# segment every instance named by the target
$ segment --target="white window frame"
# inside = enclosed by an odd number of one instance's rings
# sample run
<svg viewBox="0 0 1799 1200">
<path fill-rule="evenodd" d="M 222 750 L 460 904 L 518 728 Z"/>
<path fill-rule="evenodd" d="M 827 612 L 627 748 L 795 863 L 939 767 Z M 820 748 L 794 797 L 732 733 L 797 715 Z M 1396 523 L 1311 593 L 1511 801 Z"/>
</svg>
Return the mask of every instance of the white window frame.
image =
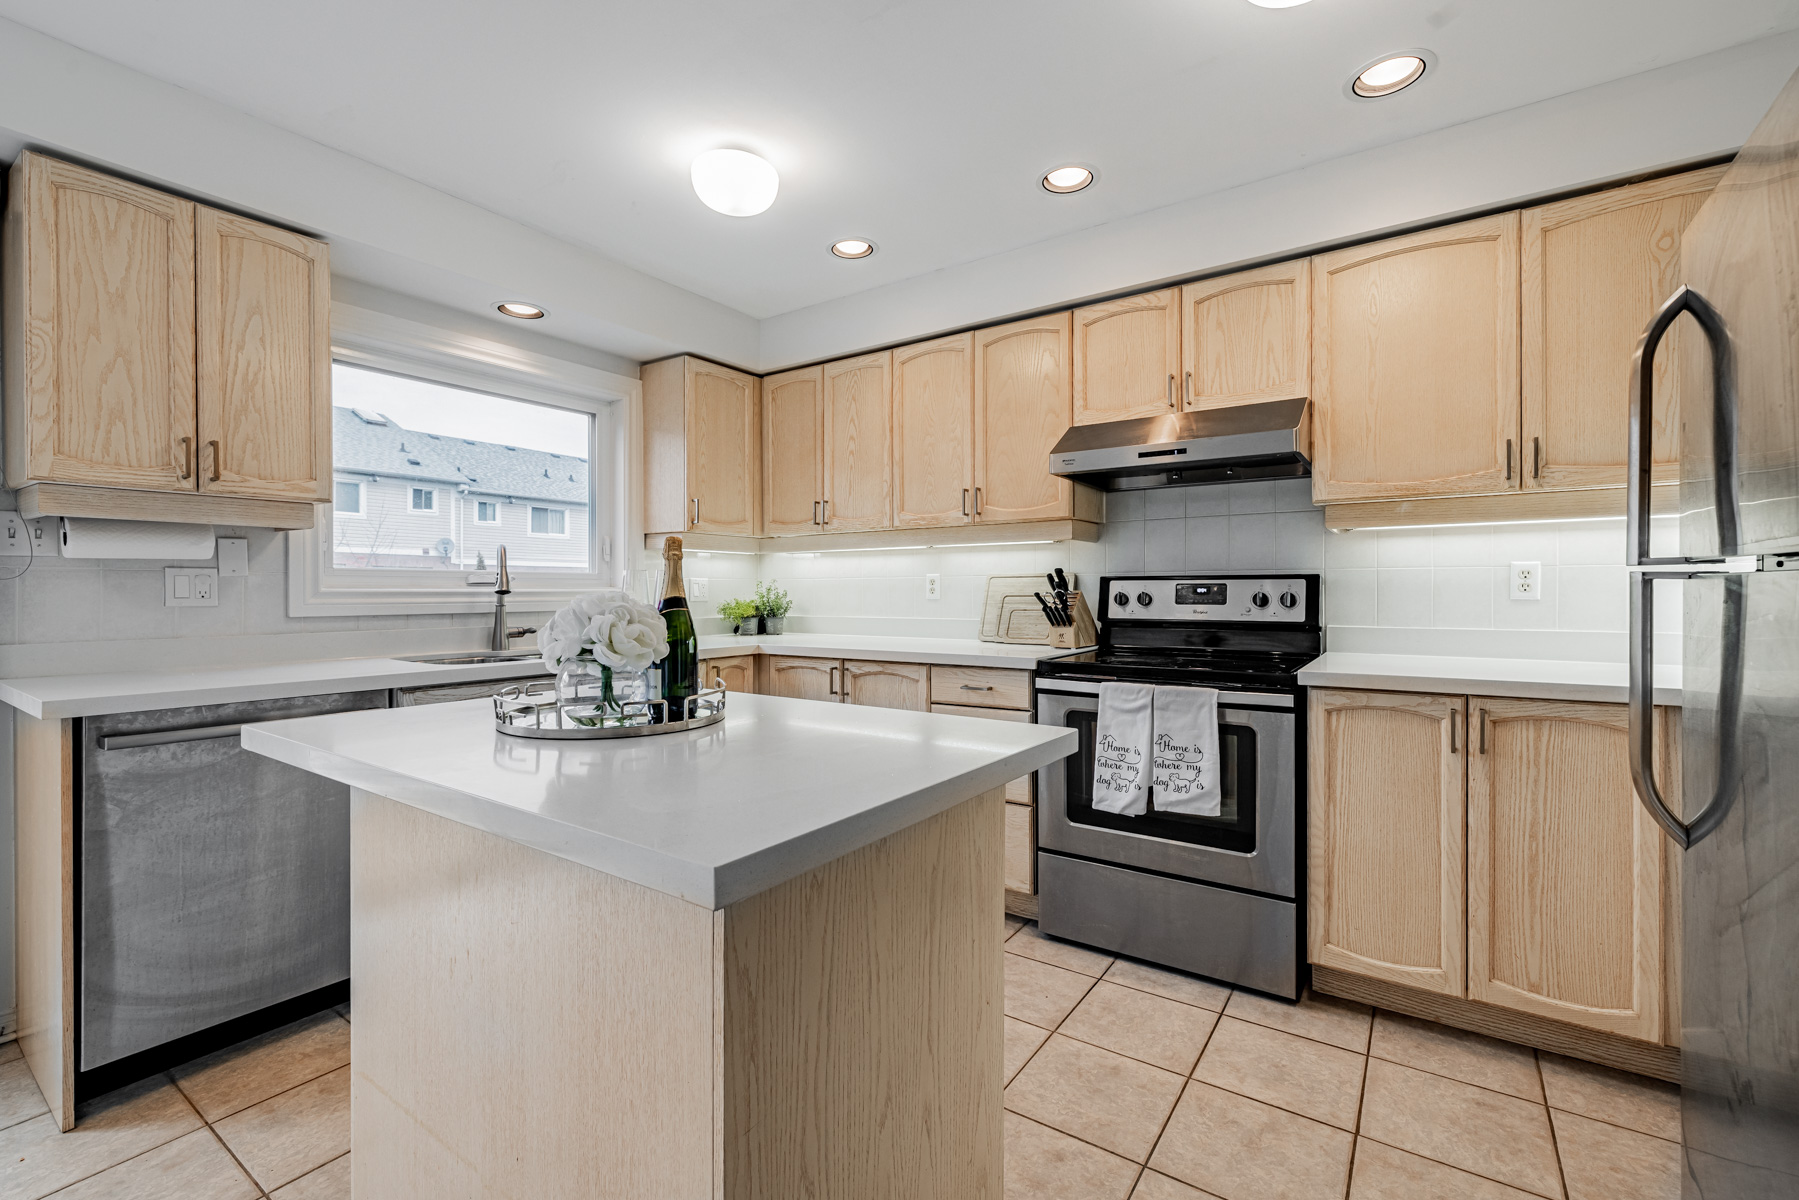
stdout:
<svg viewBox="0 0 1799 1200">
<path fill-rule="evenodd" d="M 333 360 L 345 363 L 591 415 L 589 541 L 593 572 L 582 574 L 535 570 L 514 561 L 508 606 L 519 613 L 553 611 L 581 593 L 621 584 L 628 557 L 614 547 L 643 544 L 642 511 L 636 483 L 643 441 L 641 383 L 635 379 L 498 342 L 340 303 L 332 305 Z M 491 612 L 493 573 L 334 567 L 332 505 L 320 503 L 314 528 L 288 534 L 288 612 L 294 617 Z"/>
<path fill-rule="evenodd" d="M 527 513 L 527 531 L 528 536 L 539 538 L 558 538 L 566 540 L 570 535 L 568 531 L 571 523 L 568 518 L 569 510 L 565 507 L 543 504 L 532 504 L 527 507 L 532 511 Z M 547 512 L 558 512 L 562 514 L 564 528 L 562 533 L 547 532 L 539 533 L 530 527 L 534 512 L 537 508 Z"/>
<path fill-rule="evenodd" d="M 474 523 L 481 525 L 492 525 L 497 526 L 502 524 L 499 499 L 483 500 L 474 499 L 475 509 Z M 482 505 L 490 508 L 494 514 L 491 519 L 483 519 L 480 515 Z"/>
<path fill-rule="evenodd" d="M 438 489 L 434 488 L 408 484 L 408 494 L 409 500 L 408 511 L 412 513 L 423 513 L 436 515 L 439 511 L 435 502 Z M 423 506 L 417 503 L 422 495 L 429 502 Z"/>
<path fill-rule="evenodd" d="M 345 509 L 347 515 L 364 515 L 364 486 L 362 481 L 353 480 L 333 479 L 333 502 L 332 506 L 335 511 L 337 488 L 346 486 L 356 488 L 357 506 L 354 510 Z"/>
</svg>

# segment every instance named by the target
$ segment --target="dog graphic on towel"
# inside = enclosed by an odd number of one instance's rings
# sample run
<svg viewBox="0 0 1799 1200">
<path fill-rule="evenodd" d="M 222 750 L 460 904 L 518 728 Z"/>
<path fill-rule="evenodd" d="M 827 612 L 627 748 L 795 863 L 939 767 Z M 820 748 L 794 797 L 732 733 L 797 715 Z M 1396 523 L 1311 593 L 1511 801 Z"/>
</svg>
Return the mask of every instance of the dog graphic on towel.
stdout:
<svg viewBox="0 0 1799 1200">
<path fill-rule="evenodd" d="M 1153 795 L 1160 807 L 1169 807 L 1165 801 L 1195 796 L 1201 791 L 1207 759 L 1206 750 L 1187 742 L 1182 742 L 1165 733 L 1157 733 L 1155 740 L 1154 768 L 1152 777 Z"/>
</svg>

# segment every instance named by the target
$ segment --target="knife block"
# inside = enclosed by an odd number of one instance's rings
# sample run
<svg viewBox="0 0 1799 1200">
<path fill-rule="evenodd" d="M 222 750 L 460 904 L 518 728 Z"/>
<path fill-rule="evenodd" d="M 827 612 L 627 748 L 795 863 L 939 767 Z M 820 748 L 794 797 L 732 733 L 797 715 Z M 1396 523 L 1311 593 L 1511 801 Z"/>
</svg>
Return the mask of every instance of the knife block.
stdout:
<svg viewBox="0 0 1799 1200">
<path fill-rule="evenodd" d="M 1057 648 L 1071 649 L 1094 645 L 1097 641 L 1097 628 L 1095 620 L 1081 592 L 1075 591 L 1068 594 L 1069 604 L 1073 618 L 1073 625 L 1060 627 L 1053 626 L 1049 628 L 1049 646 Z"/>
</svg>

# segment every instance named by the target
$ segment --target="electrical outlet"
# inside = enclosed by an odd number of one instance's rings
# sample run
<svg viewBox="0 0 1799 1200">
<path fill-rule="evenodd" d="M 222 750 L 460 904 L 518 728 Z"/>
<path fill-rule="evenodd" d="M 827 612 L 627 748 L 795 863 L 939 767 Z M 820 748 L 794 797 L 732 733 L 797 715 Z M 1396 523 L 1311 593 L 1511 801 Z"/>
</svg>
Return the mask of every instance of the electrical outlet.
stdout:
<svg viewBox="0 0 1799 1200">
<path fill-rule="evenodd" d="M 690 584 L 690 599 L 700 601 L 709 600 L 709 578 L 695 577 Z"/>
<path fill-rule="evenodd" d="M 220 576 L 226 577 L 247 576 L 249 572 L 248 567 L 248 542 L 247 538 L 222 537 L 216 539 L 217 559 Z"/>
<path fill-rule="evenodd" d="M 32 552 L 28 537 L 27 523 L 15 512 L 0 514 L 0 556 L 29 556 Z"/>
<path fill-rule="evenodd" d="M 931 601 L 941 600 L 941 575 L 932 573 L 925 576 L 925 599 Z"/>
<path fill-rule="evenodd" d="M 165 571 L 165 607 L 217 607 L 219 570 L 212 568 L 167 567 Z"/>
<path fill-rule="evenodd" d="M 1510 579 L 1509 598 L 1516 600 L 1536 601 L 1541 599 L 1541 562 L 1512 562 L 1510 568 Z"/>
</svg>

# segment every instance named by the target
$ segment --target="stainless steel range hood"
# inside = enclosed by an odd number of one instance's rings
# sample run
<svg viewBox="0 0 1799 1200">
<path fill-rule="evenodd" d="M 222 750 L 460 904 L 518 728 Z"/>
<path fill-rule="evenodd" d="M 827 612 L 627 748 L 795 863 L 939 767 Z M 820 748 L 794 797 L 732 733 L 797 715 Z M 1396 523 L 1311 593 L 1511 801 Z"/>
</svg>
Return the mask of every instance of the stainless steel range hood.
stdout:
<svg viewBox="0 0 1799 1200">
<path fill-rule="evenodd" d="M 1310 476 L 1309 443 L 1303 436 L 1308 401 L 1300 398 L 1070 427 L 1050 454 L 1050 473 L 1113 491 Z"/>
</svg>

